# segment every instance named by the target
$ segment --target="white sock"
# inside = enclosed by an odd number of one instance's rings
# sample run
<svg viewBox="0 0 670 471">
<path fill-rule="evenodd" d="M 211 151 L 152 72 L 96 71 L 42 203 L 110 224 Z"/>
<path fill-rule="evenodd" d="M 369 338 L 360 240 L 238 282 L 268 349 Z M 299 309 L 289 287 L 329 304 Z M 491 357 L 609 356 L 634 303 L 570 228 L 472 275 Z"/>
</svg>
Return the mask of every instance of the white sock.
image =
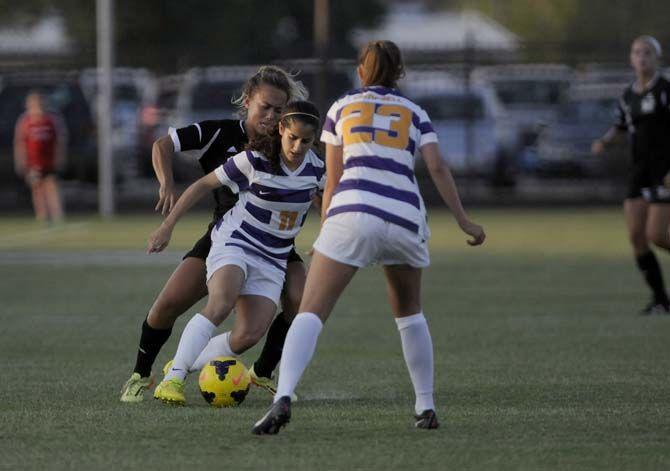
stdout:
<svg viewBox="0 0 670 471">
<path fill-rule="evenodd" d="M 322 322 L 316 314 L 308 312 L 304 312 L 297 315 L 293 321 L 287 334 L 281 359 L 277 392 L 275 396 L 275 402 L 280 398 L 284 396 L 291 396 L 305 369 L 311 360 L 315 351 L 318 338 L 323 326 Z"/>
<path fill-rule="evenodd" d="M 171 369 L 166 375 L 164 380 L 176 378 L 183 381 L 194 363 L 209 341 L 216 326 L 210 320 L 198 313 L 193 316 L 193 317 L 186 325 L 180 339 Z"/>
<path fill-rule="evenodd" d="M 433 397 L 433 347 L 428 325 L 422 312 L 411 316 L 396 319 L 397 326 L 400 333 L 404 357 L 414 389 L 416 398 L 415 410 L 418 415 L 425 410 L 435 408 Z"/>
<path fill-rule="evenodd" d="M 209 339 L 208 343 L 190 368 L 189 372 L 199 371 L 210 361 L 215 358 L 220 356 L 231 357 L 238 357 L 231 349 L 229 341 L 231 332 L 229 331 Z"/>
</svg>

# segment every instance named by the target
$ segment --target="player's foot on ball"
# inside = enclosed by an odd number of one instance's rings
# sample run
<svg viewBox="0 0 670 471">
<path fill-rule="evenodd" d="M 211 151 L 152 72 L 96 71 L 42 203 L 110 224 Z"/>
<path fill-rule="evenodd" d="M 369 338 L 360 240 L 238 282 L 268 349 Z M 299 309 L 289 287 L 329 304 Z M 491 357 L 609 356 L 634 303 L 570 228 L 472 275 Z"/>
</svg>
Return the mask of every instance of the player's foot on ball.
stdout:
<svg viewBox="0 0 670 471">
<path fill-rule="evenodd" d="M 640 311 L 640 315 L 645 316 L 660 314 L 670 314 L 670 304 L 656 301 L 651 301 L 647 306 Z"/>
<path fill-rule="evenodd" d="M 121 391 L 121 402 L 134 403 L 143 401 L 145 392 L 153 385 L 153 377 L 141 377 L 139 373 L 134 372 L 124 385 Z"/>
<path fill-rule="evenodd" d="M 275 395 L 277 390 L 277 386 L 273 378 L 269 378 L 257 375 L 254 369 L 253 364 L 249 371 L 251 382 L 256 386 L 266 390 L 273 396 Z M 291 396 L 291 402 L 296 402 L 298 399 L 297 395 L 294 392 Z"/>
<path fill-rule="evenodd" d="M 415 427 L 423 429 L 435 429 L 439 427 L 439 423 L 435 411 L 431 409 L 423 411 L 420 415 L 415 415 Z"/>
<path fill-rule="evenodd" d="M 287 396 L 282 396 L 277 402 L 273 403 L 268 412 L 252 427 L 252 433 L 257 435 L 270 434 L 277 434 L 281 428 L 290 422 L 291 412 L 291 399 Z"/>
<path fill-rule="evenodd" d="M 154 394 L 154 399 L 158 399 L 167 404 L 174 405 L 185 405 L 186 403 L 184 392 L 184 381 L 174 378 L 162 381 L 156 388 Z"/>
</svg>

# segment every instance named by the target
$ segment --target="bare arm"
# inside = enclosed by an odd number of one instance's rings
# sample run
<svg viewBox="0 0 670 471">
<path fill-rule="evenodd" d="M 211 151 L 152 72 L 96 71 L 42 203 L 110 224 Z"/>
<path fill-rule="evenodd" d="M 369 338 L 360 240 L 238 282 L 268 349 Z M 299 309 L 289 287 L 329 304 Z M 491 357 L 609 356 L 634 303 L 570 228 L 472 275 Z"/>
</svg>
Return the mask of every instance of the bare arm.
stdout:
<svg viewBox="0 0 670 471">
<path fill-rule="evenodd" d="M 326 162 L 327 176 L 321 204 L 321 219 L 322 225 L 326 218 L 327 212 L 331 202 L 333 194 L 340 180 L 343 173 L 343 155 L 342 146 L 338 146 L 330 144 L 326 144 Z"/>
<path fill-rule="evenodd" d="M 600 138 L 595 140 L 592 144 L 592 153 L 596 155 L 603 153 L 606 146 L 611 144 L 615 141 L 621 139 L 625 135 L 625 131 L 623 131 L 617 127 L 613 126 Z"/>
<path fill-rule="evenodd" d="M 155 208 L 156 211 L 160 211 L 164 215 L 169 214 L 175 206 L 176 196 L 174 185 L 172 162 L 175 152 L 174 145 L 170 136 L 162 136 L 155 141 L 152 147 L 152 162 L 155 174 L 160 185 L 159 192 L 159 200 Z"/>
<path fill-rule="evenodd" d="M 440 195 L 451 211 L 460 227 L 464 232 L 473 238 L 467 242 L 471 245 L 481 245 L 484 241 L 486 236 L 482 227 L 469 220 L 462 205 L 452 174 L 446 163 L 442 158 L 436 143 L 430 143 L 421 147 L 421 153 L 433 181 L 437 188 Z"/>
<path fill-rule="evenodd" d="M 67 147 L 68 139 L 68 134 L 67 127 L 65 126 L 60 118 L 56 118 L 56 138 L 55 161 L 56 168 L 60 171 L 64 170 L 65 164 Z"/>
<path fill-rule="evenodd" d="M 179 219 L 196 203 L 205 195 L 214 189 L 222 185 L 213 171 L 190 185 L 180 197 L 168 215 L 158 229 L 151 234 L 148 241 L 147 253 L 159 252 L 165 249 L 168 245 L 174 228 Z"/>
</svg>

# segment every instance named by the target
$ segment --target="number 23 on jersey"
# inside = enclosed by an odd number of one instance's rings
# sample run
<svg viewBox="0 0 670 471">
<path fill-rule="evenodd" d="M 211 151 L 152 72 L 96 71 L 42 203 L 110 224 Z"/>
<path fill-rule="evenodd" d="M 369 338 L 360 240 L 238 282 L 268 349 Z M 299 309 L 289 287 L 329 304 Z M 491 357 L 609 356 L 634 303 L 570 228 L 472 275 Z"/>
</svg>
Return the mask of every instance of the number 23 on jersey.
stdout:
<svg viewBox="0 0 670 471">
<path fill-rule="evenodd" d="M 412 110 L 399 105 L 381 105 L 369 102 L 355 102 L 344 107 L 341 114 L 343 120 L 342 127 L 343 144 L 345 145 L 375 142 L 380 145 L 398 149 L 405 149 L 409 142 L 409 131 L 412 120 Z M 390 118 L 390 125 L 388 129 L 374 127 L 374 120 L 375 116 Z"/>
</svg>

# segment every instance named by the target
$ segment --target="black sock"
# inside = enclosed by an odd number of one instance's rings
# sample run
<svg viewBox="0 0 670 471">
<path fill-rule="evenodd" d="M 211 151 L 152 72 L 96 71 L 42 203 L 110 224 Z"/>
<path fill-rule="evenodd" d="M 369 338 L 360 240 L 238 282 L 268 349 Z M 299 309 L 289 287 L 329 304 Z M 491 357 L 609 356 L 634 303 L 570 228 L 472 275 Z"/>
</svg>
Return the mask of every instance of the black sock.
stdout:
<svg viewBox="0 0 670 471">
<path fill-rule="evenodd" d="M 647 283 L 652 290 L 654 298 L 654 302 L 666 305 L 669 303 L 668 296 L 665 289 L 662 272 L 657 260 L 653 252 L 651 251 L 636 257 L 637 264 Z"/>
<path fill-rule="evenodd" d="M 160 350 L 171 334 L 172 329 L 155 329 L 149 326 L 145 318 L 145 320 L 142 325 L 141 337 L 134 371 L 140 374 L 141 378 L 150 376 L 153 364 Z"/>
<path fill-rule="evenodd" d="M 286 321 L 283 312 L 277 315 L 269 329 L 261 354 L 254 364 L 254 370 L 257 375 L 269 378 L 281 359 L 285 338 L 290 327 L 290 323 Z"/>
</svg>

